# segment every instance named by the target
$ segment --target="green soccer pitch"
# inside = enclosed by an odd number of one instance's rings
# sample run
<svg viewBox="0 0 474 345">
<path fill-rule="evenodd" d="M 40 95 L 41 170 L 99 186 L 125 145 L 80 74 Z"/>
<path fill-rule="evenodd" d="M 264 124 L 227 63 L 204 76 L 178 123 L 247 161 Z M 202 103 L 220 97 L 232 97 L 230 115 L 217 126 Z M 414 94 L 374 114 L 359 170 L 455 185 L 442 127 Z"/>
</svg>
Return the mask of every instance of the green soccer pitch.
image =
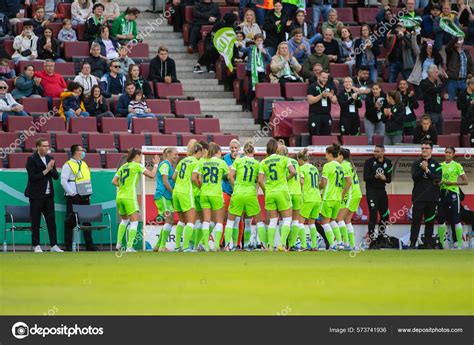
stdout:
<svg viewBox="0 0 474 345">
<path fill-rule="evenodd" d="M 204 253 L 125 253 L 120 257 L 110 252 L 88 253 L 14 253 L 0 254 L 1 276 L 0 311 L 2 315 L 112 315 L 209 315 L 213 314 L 242 315 L 473 315 L 473 285 L 474 251 L 413 251 L 383 250 L 359 252 L 352 256 L 347 252 L 264 253 L 260 252 Z"/>
</svg>

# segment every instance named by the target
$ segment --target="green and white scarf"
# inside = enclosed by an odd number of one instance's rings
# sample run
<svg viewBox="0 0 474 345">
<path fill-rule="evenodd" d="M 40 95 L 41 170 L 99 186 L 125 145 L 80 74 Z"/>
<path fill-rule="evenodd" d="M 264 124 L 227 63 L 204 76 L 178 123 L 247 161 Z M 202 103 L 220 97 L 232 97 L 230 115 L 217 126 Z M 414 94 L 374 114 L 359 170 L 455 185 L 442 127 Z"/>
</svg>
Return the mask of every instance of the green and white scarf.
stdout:
<svg viewBox="0 0 474 345">
<path fill-rule="evenodd" d="M 422 22 L 422 18 L 418 16 L 412 17 L 414 16 L 406 15 L 408 16 L 403 16 L 400 18 L 400 22 L 402 23 L 405 28 L 409 29 L 413 28 L 418 27 L 420 26 Z"/>
<path fill-rule="evenodd" d="M 251 76 L 252 90 L 256 89 L 255 88 L 255 85 L 259 82 L 258 73 L 258 69 L 259 69 L 263 68 L 264 64 L 263 63 L 263 55 L 259 50 L 255 44 L 252 48 L 251 55 L 252 59 L 251 68 Z"/>
<path fill-rule="evenodd" d="M 440 28 L 444 31 L 455 37 L 465 37 L 465 35 L 461 28 L 457 25 L 450 19 L 448 18 L 441 18 L 440 21 Z"/>
</svg>

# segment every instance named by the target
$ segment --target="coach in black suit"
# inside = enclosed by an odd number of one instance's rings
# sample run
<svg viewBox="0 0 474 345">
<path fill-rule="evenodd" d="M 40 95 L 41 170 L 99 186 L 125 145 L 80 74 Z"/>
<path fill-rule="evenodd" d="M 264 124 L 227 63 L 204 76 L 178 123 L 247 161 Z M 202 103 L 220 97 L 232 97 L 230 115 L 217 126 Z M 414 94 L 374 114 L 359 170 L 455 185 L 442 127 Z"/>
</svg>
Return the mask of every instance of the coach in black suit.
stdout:
<svg viewBox="0 0 474 345">
<path fill-rule="evenodd" d="M 47 140 L 41 138 L 36 141 L 37 152 L 30 156 L 27 161 L 26 166 L 28 177 L 27 186 L 25 192 L 25 196 L 29 198 L 30 208 L 30 215 L 32 227 L 32 244 L 35 252 L 41 252 L 39 230 L 41 219 L 41 213 L 45 218 L 49 234 L 50 243 L 52 252 L 63 252 L 57 245 L 56 226 L 55 220 L 53 179 L 57 180 L 59 175 L 56 169 L 54 159 L 48 154 L 49 148 L 49 144 Z"/>
</svg>

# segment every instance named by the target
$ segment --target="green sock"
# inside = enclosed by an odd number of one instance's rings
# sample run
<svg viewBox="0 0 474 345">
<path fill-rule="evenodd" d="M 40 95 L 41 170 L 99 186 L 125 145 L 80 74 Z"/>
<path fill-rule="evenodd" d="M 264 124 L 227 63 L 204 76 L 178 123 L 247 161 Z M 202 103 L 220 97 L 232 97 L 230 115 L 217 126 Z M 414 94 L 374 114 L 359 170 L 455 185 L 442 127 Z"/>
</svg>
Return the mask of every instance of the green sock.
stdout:
<svg viewBox="0 0 474 345">
<path fill-rule="evenodd" d="M 188 249 L 190 245 L 190 241 L 193 234 L 193 227 L 189 225 L 187 225 L 191 223 L 188 223 L 184 228 L 184 234 L 183 245 L 183 249 Z"/>
<path fill-rule="evenodd" d="M 137 231 L 136 224 L 134 227 L 131 223 L 129 230 L 129 235 L 128 239 L 127 248 L 133 248 L 134 241 L 137 233 Z"/>
<path fill-rule="evenodd" d="M 117 244 L 122 244 L 122 241 L 126 231 L 127 226 L 121 223 L 120 222 L 118 229 L 117 240 Z"/>
<path fill-rule="evenodd" d="M 257 232 L 260 242 L 264 244 L 265 246 L 267 243 L 267 236 L 265 227 L 262 222 L 262 224 L 257 224 Z"/>
<path fill-rule="evenodd" d="M 332 247 L 334 243 L 334 234 L 331 228 L 330 224 L 324 224 L 323 226 L 325 233 L 327 239 L 330 247 Z"/>
<path fill-rule="evenodd" d="M 316 248 L 317 244 L 317 230 L 315 224 L 311 224 L 313 225 L 310 225 L 310 232 L 311 244 L 311 248 Z"/>
<path fill-rule="evenodd" d="M 201 244 L 202 234 L 202 229 L 196 229 L 198 230 L 194 230 L 195 234 L 194 245 L 194 249 L 198 249 L 200 242 Z"/>
<path fill-rule="evenodd" d="M 181 242 L 184 228 L 185 224 L 179 221 L 176 227 L 175 239 L 176 243 L 176 248 L 180 248 L 181 246 Z"/>
<path fill-rule="evenodd" d="M 246 246 L 250 244 L 251 233 L 251 229 L 250 231 L 246 230 L 244 232 L 244 246 Z"/>
<path fill-rule="evenodd" d="M 206 227 L 205 229 L 204 226 L 201 232 L 202 232 L 202 239 L 204 247 L 208 252 L 209 249 L 209 236 L 210 232 L 209 228 Z M 216 243 L 216 247 L 218 247 L 220 245 Z"/>
<path fill-rule="evenodd" d="M 440 242 L 443 248 L 444 248 L 445 242 L 446 229 L 446 225 L 444 224 L 438 226 L 438 233 Z"/>
<path fill-rule="evenodd" d="M 347 229 L 345 225 L 343 226 L 339 226 L 339 229 L 342 236 L 342 239 L 345 245 L 349 243 L 349 239 Z"/>
<path fill-rule="evenodd" d="M 462 248 L 463 242 L 462 238 L 463 230 L 462 226 L 461 224 L 457 224 L 455 229 L 457 240 L 458 248 Z"/>
<path fill-rule="evenodd" d="M 239 228 L 237 227 L 236 229 L 235 227 L 231 229 L 230 234 L 232 235 L 233 245 L 235 247 L 237 247 L 238 243 L 239 232 Z M 237 226 L 239 225 L 237 224 L 236 224 Z M 230 243 L 229 241 L 228 243 Z"/>
<path fill-rule="evenodd" d="M 346 223 L 346 228 L 348 233 L 349 243 L 349 244 L 351 248 L 355 248 L 355 236 L 354 229 L 352 223 L 348 223 L 347 225 Z"/>
<path fill-rule="evenodd" d="M 166 248 L 166 244 L 170 233 L 171 231 L 172 230 L 165 226 L 162 230 L 161 232 L 160 239 L 160 244 L 159 248 L 162 249 Z"/>
<path fill-rule="evenodd" d="M 225 245 L 231 244 L 229 243 L 231 242 L 233 235 L 233 228 L 229 228 L 227 225 L 224 232 L 224 237 Z"/>
<path fill-rule="evenodd" d="M 300 224 L 299 229 L 299 235 L 301 242 L 301 247 L 304 249 L 308 248 L 307 247 L 307 241 L 305 229 L 304 224 Z"/>
<path fill-rule="evenodd" d="M 299 231 L 299 224 L 293 224 L 291 227 L 290 233 L 288 239 L 289 243 L 289 247 L 291 248 L 295 246 Z"/>
<path fill-rule="evenodd" d="M 338 243 L 338 244 L 342 241 L 341 237 L 341 233 L 338 226 L 331 225 L 332 230 L 336 239 L 336 243 Z"/>
<path fill-rule="evenodd" d="M 276 229 L 277 228 L 270 227 L 268 228 L 267 237 L 267 248 L 271 250 L 273 249 L 275 241 Z"/>
<path fill-rule="evenodd" d="M 286 243 L 289 235 L 290 233 L 290 226 L 288 225 L 282 225 L 281 228 L 281 233 L 280 244 L 282 247 L 286 247 Z"/>
</svg>

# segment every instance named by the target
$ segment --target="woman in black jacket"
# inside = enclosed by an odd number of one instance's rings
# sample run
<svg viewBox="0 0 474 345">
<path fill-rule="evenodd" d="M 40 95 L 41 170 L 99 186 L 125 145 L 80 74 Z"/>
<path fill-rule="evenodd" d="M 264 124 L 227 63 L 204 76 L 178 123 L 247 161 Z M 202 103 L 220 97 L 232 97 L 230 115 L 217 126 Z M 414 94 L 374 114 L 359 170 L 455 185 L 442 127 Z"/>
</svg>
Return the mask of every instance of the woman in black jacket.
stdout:
<svg viewBox="0 0 474 345">
<path fill-rule="evenodd" d="M 408 82 L 405 80 L 400 80 L 398 86 L 398 90 L 401 96 L 401 100 L 405 107 L 406 115 L 404 121 L 404 129 L 403 134 L 406 135 L 410 135 L 410 136 L 414 134 L 414 130 L 416 126 L 416 117 L 415 110 L 420 106 L 416 98 L 414 90 L 409 88 Z"/>
<path fill-rule="evenodd" d="M 287 24 L 285 16 L 282 11 L 283 7 L 280 1 L 281 0 L 277 0 L 274 4 L 274 10 L 266 15 L 263 26 L 263 30 L 265 31 L 266 37 L 264 44 L 268 52 L 271 56 L 275 55 L 278 45 L 285 40 L 285 32 Z"/>
<path fill-rule="evenodd" d="M 349 77 L 344 78 L 343 88 L 337 96 L 338 102 L 340 106 L 340 130 L 342 135 L 360 135 L 360 122 L 358 109 L 362 107 L 362 103 L 359 94 L 353 90 L 352 79 Z"/>
<path fill-rule="evenodd" d="M 44 35 L 39 38 L 37 43 L 38 59 L 43 60 L 50 59 L 56 62 L 66 62 L 60 56 L 60 46 L 58 40 L 53 37 L 53 30 L 49 27 L 45 27 L 43 34 Z"/>
<path fill-rule="evenodd" d="M 401 94 L 397 91 L 393 90 L 388 92 L 387 97 L 388 107 L 384 108 L 382 120 L 385 124 L 385 128 L 384 145 L 393 145 L 401 143 L 403 138 L 404 120 L 406 116 L 406 112 L 405 107 L 401 100 Z"/>
<path fill-rule="evenodd" d="M 140 69 L 138 65 L 134 64 L 133 64 L 129 66 L 129 68 L 127 77 L 127 81 L 130 82 L 134 83 L 136 90 L 141 90 L 146 98 L 149 99 L 153 98 L 153 92 L 150 86 L 148 81 L 141 76 L 140 75 Z"/>
<path fill-rule="evenodd" d="M 103 117 L 114 117 L 114 115 L 108 110 L 108 106 L 105 99 L 102 95 L 101 88 L 97 85 L 92 87 L 90 96 L 86 97 L 85 104 L 86 110 L 91 117 L 96 117 L 100 124 Z"/>
<path fill-rule="evenodd" d="M 356 56 L 356 68 L 358 69 L 362 66 L 367 66 L 370 70 L 370 78 L 373 82 L 377 82 L 378 77 L 377 64 L 377 57 L 380 53 L 379 43 L 376 39 L 374 42 L 371 38 L 374 36 L 370 27 L 368 24 L 363 24 L 361 27 L 361 37 L 356 39 L 355 42 L 354 52 Z"/>
<path fill-rule="evenodd" d="M 364 121 L 366 135 L 368 136 L 368 142 L 371 146 L 373 142 L 373 135 L 384 135 L 385 131 L 385 124 L 382 122 L 383 110 L 387 105 L 386 95 L 382 90 L 379 84 L 373 84 L 371 91 L 367 96 L 365 100 L 366 107 L 366 111 Z"/>
<path fill-rule="evenodd" d="M 472 79 L 468 79 L 466 89 L 461 92 L 458 96 L 457 103 L 457 107 L 461 112 L 461 135 L 470 134 L 471 131 L 470 126 L 470 119 L 468 119 L 468 113 L 470 108 L 474 109 L 474 78 L 470 78 Z"/>
</svg>

